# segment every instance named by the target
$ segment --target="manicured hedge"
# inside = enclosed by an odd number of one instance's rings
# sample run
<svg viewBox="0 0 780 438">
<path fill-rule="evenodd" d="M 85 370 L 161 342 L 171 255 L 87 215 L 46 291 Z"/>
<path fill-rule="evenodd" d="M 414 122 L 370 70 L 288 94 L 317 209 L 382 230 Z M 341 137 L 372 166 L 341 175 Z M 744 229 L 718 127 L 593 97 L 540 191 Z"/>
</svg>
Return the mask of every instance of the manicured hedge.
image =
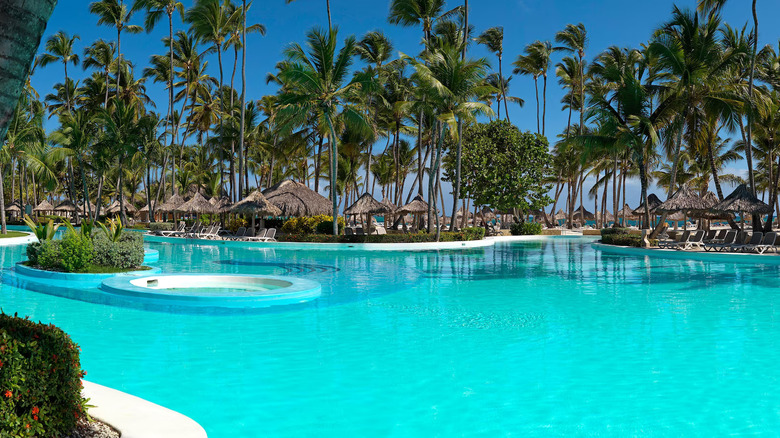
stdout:
<svg viewBox="0 0 780 438">
<path fill-rule="evenodd" d="M 637 235 L 623 234 L 613 233 L 611 234 L 602 234 L 601 243 L 620 246 L 624 246 L 641 247 L 641 236 Z M 649 240 L 650 246 L 657 246 L 658 240 L 656 239 Z"/>
<path fill-rule="evenodd" d="M 94 252 L 94 264 L 102 266 L 112 267 L 124 269 L 136 268 L 143 264 L 144 258 L 143 237 L 140 233 L 128 232 L 124 232 L 116 243 L 106 237 L 104 233 L 96 233 L 93 238 Z"/>
<path fill-rule="evenodd" d="M 601 229 L 601 236 L 610 235 L 615 235 L 613 234 L 622 235 L 628 235 L 629 233 L 629 229 L 627 228 L 605 228 Z"/>
<path fill-rule="evenodd" d="M 0 437 L 40 437 L 65 436 L 73 431 L 78 420 L 86 415 L 86 402 L 81 395 L 81 378 L 87 373 L 81 370 L 79 356 L 80 348 L 60 329 L 52 325 L 45 325 L 21 318 L 0 313 Z"/>
<path fill-rule="evenodd" d="M 288 220 L 282 225 L 281 230 L 283 233 L 292 234 L 332 234 L 333 227 L 332 216 L 320 215 L 310 217 L 304 217 L 292 218 Z M 345 225 L 344 219 L 340 216 L 338 219 L 339 234 L 341 234 Z"/>
<path fill-rule="evenodd" d="M 510 233 L 513 235 L 538 235 L 542 233 L 542 224 L 535 222 L 524 222 L 522 223 L 512 223 L 510 226 Z"/>
<path fill-rule="evenodd" d="M 151 232 L 162 231 L 173 231 L 174 229 L 175 224 L 174 224 L 170 222 L 151 222 L 153 223 L 149 223 L 149 229 Z"/>
<path fill-rule="evenodd" d="M 404 234 L 370 235 L 366 236 L 346 236 L 342 235 L 336 236 L 325 234 L 284 234 L 278 237 L 278 241 L 293 242 L 330 243 L 410 243 L 437 242 L 436 233 L 406 233 Z M 445 242 L 462 241 L 481 240 L 484 236 L 485 232 L 484 228 L 476 227 L 478 228 L 467 228 L 459 232 L 442 232 L 440 236 L 440 241 Z"/>
</svg>

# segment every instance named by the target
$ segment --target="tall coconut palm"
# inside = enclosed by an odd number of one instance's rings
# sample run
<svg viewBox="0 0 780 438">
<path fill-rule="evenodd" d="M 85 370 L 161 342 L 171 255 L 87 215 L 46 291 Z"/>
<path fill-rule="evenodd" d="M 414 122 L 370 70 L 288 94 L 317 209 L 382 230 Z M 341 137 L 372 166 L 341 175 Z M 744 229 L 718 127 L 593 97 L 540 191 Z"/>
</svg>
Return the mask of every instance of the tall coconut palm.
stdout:
<svg viewBox="0 0 780 438">
<path fill-rule="evenodd" d="M 508 113 L 508 105 L 506 95 L 506 91 L 504 87 L 505 81 L 504 81 L 502 65 L 504 31 L 503 27 L 494 27 L 488 29 L 479 36 L 476 40 L 479 44 L 485 45 L 491 53 L 493 53 L 497 56 L 499 69 L 498 70 L 500 90 L 502 98 L 504 104 L 506 120 L 511 122 Z"/>
<path fill-rule="evenodd" d="M 84 57 L 82 62 L 82 66 L 85 70 L 89 68 L 101 69 L 104 76 L 105 88 L 104 107 L 108 105 L 109 91 L 109 84 L 110 72 L 115 56 L 115 47 L 114 43 L 99 39 L 91 45 L 84 49 Z"/>
<path fill-rule="evenodd" d="M 45 66 L 54 62 L 62 62 L 64 67 L 65 83 L 69 81 L 68 70 L 68 64 L 78 65 L 79 61 L 79 55 L 74 50 L 74 44 L 80 37 L 77 35 L 70 36 L 63 31 L 59 31 L 47 40 L 45 46 L 46 53 L 42 54 L 38 59 L 38 65 Z M 66 95 L 66 109 L 69 113 L 72 108 L 70 102 L 69 88 L 65 87 Z"/>
<path fill-rule="evenodd" d="M 284 51 L 288 61 L 284 64 L 278 76 L 284 86 L 278 102 L 282 118 L 290 124 L 301 124 L 308 113 L 314 113 L 320 123 L 325 124 L 328 130 L 331 161 L 330 173 L 333 214 L 333 234 L 338 235 L 337 219 L 338 215 L 337 173 L 338 165 L 338 138 L 334 125 L 335 118 L 339 118 L 359 128 L 370 129 L 369 124 L 360 110 L 348 102 L 347 98 L 351 93 L 372 85 L 370 76 L 358 73 L 348 82 L 349 68 L 352 64 L 357 44 L 356 39 L 351 36 L 345 39 L 343 47 L 337 51 L 337 29 L 331 29 L 327 33 L 315 28 L 307 33 L 306 49 L 297 43 L 292 44 Z"/>
<path fill-rule="evenodd" d="M 218 56 L 219 72 L 219 90 L 222 90 L 224 82 L 224 75 L 222 55 L 226 41 L 232 29 L 241 15 L 233 8 L 229 8 L 218 0 L 197 0 L 193 8 L 187 11 L 185 18 L 190 25 L 193 34 L 202 40 L 211 43 Z M 221 131 L 224 121 L 224 99 L 220 99 L 220 109 L 219 122 Z M 224 151 L 224 145 L 219 145 L 220 160 L 220 170 L 223 162 L 222 155 Z M 224 172 L 220 171 L 221 184 L 224 188 Z M 232 163 L 233 157 L 230 157 Z"/>
<path fill-rule="evenodd" d="M 100 0 L 90 4 L 89 8 L 90 12 L 98 16 L 98 24 L 115 27 L 117 34 L 117 40 L 116 44 L 117 58 L 117 64 L 116 93 L 119 94 L 119 90 L 121 75 L 122 58 L 121 47 L 121 36 L 123 32 L 131 34 L 138 34 L 144 30 L 141 26 L 129 24 L 134 12 L 132 9 L 127 7 L 122 0 Z"/>
<path fill-rule="evenodd" d="M 126 222 L 126 214 L 124 204 L 125 199 L 122 192 L 124 171 L 127 160 L 133 156 L 142 140 L 140 134 L 136 111 L 132 106 L 126 105 L 123 100 L 114 98 L 111 103 L 112 110 L 103 109 L 97 116 L 105 131 L 102 143 L 111 150 L 112 157 L 117 163 L 118 179 L 117 190 L 119 197 L 122 222 Z"/>
<path fill-rule="evenodd" d="M 514 73 L 524 75 L 529 75 L 533 77 L 536 91 L 537 113 L 537 132 L 545 136 L 547 74 L 551 61 L 551 56 L 555 49 L 549 41 L 535 41 L 524 48 L 525 55 L 519 55 L 517 59 L 513 64 L 515 67 Z M 539 107 L 538 78 L 543 76 L 543 106 L 541 120 L 539 114 Z"/>
<path fill-rule="evenodd" d="M 555 37 L 556 42 L 564 45 L 556 49 L 571 53 L 576 53 L 578 58 L 579 76 L 579 92 L 580 98 L 579 100 L 582 104 L 580 111 L 579 134 L 582 135 L 584 127 L 585 95 L 584 71 L 585 67 L 584 57 L 588 42 L 586 30 L 584 24 L 580 23 L 576 25 L 568 24 L 563 31 L 558 32 Z"/>
<path fill-rule="evenodd" d="M 63 156 L 75 159 L 78 163 L 82 182 L 82 194 L 86 211 L 84 211 L 86 217 L 92 217 L 89 192 L 87 185 L 86 170 L 90 163 L 90 155 L 92 151 L 92 147 L 97 138 L 98 131 L 93 114 L 83 109 L 79 109 L 65 115 L 61 119 L 61 126 L 48 137 L 52 142 L 61 146 L 55 150 Z"/>
<path fill-rule="evenodd" d="M 453 213 L 457 208 L 460 185 L 460 165 L 462 144 L 458 120 L 472 121 L 479 114 L 492 115 L 492 109 L 483 102 L 485 96 L 496 90 L 484 83 L 489 64 L 485 58 L 464 60 L 459 46 L 445 46 L 439 50 L 424 54 L 425 63 L 409 58 L 409 62 L 413 64 L 416 70 L 416 78 L 419 84 L 428 90 L 435 104 L 438 129 L 438 142 L 429 179 L 429 211 L 428 216 L 429 232 L 433 230 L 433 214 L 439 215 L 435 210 L 437 192 L 434 186 L 434 180 L 440 166 L 443 141 L 446 134 L 457 143 L 455 175 L 453 183 Z M 455 220 L 451 224 L 451 230 L 454 230 Z"/>
</svg>

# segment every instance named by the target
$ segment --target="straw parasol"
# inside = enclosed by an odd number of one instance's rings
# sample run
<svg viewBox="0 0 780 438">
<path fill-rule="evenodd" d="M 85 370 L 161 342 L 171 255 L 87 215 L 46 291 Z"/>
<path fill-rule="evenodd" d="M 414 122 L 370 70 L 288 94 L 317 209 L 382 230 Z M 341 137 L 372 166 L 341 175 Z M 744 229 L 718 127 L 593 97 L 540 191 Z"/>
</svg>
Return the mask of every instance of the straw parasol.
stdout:
<svg viewBox="0 0 780 438">
<path fill-rule="evenodd" d="M 105 213 L 108 214 L 116 214 L 120 213 L 120 204 L 119 200 L 114 200 L 110 206 L 106 208 Z M 124 208 L 126 213 L 134 213 L 138 210 L 126 199 L 124 199 Z"/>
<path fill-rule="evenodd" d="M 615 218 L 621 217 L 625 217 L 627 219 L 635 219 L 638 217 L 637 216 L 633 214 L 633 211 L 628 204 L 625 204 L 623 208 L 615 213 Z"/>
<path fill-rule="evenodd" d="M 614 221 L 614 216 L 607 210 L 605 210 L 604 213 L 596 211 L 596 215 L 599 220 L 608 221 Z"/>
<path fill-rule="evenodd" d="M 197 191 L 194 196 L 188 201 L 176 208 L 175 211 L 183 213 L 187 213 L 199 215 L 202 214 L 212 214 L 218 212 L 216 208 L 202 195 Z"/>
<path fill-rule="evenodd" d="M 18 201 L 14 201 L 5 209 L 7 213 L 11 213 L 13 217 L 14 216 L 21 216 L 21 214 L 23 210 L 20 203 Z"/>
<path fill-rule="evenodd" d="M 556 214 L 555 213 L 554 219 L 557 220 L 566 220 L 567 216 L 567 214 L 561 209 L 560 208 Z"/>
<path fill-rule="evenodd" d="M 772 211 L 771 207 L 754 196 L 750 192 L 745 184 L 741 184 L 730 194 L 722 201 L 711 207 L 710 211 L 714 213 L 719 212 L 735 212 L 751 214 L 766 214 Z"/>
<path fill-rule="evenodd" d="M 249 195 L 229 208 L 229 211 L 236 214 L 256 215 L 267 216 L 281 216 L 283 212 L 262 194 L 259 190 L 255 190 Z"/>
<path fill-rule="evenodd" d="M 304 184 L 290 180 L 285 180 L 261 192 L 269 202 L 278 208 L 281 212 L 276 216 L 291 217 L 311 216 L 318 215 L 332 215 L 332 205 L 329 199 L 312 190 Z"/>
<path fill-rule="evenodd" d="M 37 212 L 51 212 L 55 209 L 54 208 L 48 201 L 44 200 L 34 208 L 33 212 L 39 213 Z"/>
<path fill-rule="evenodd" d="M 368 225 L 368 234 L 371 234 L 372 229 L 372 224 L 371 215 L 376 214 L 386 214 L 392 212 L 389 208 L 374 198 L 367 191 L 354 203 L 344 211 L 344 215 L 365 215 Z"/>
<path fill-rule="evenodd" d="M 595 219 L 595 215 L 587 210 L 587 209 L 580 207 L 579 207 L 574 211 L 573 218 L 574 219 L 580 219 L 580 213 L 582 210 L 582 215 L 584 216 L 585 220 L 593 220 Z"/>
<path fill-rule="evenodd" d="M 387 198 L 384 198 L 381 202 L 384 206 L 388 208 L 390 214 L 398 210 L 398 207 L 392 202 Z"/>
<path fill-rule="evenodd" d="M 186 202 L 179 194 L 175 194 L 166 201 L 155 209 L 164 213 L 168 213 L 175 212 L 178 207 L 182 205 Z"/>
<path fill-rule="evenodd" d="M 68 200 L 64 200 L 64 201 L 57 205 L 54 209 L 55 212 L 59 212 L 72 213 L 77 211 L 77 207 L 76 206 L 72 201 Z"/>
<path fill-rule="evenodd" d="M 647 196 L 647 202 L 650 207 L 649 212 L 650 215 L 653 215 L 658 206 L 662 204 L 662 202 L 655 194 L 651 194 Z M 645 214 L 647 210 L 644 203 L 632 211 L 633 214 L 637 216 L 641 216 Z"/>
<path fill-rule="evenodd" d="M 699 210 L 708 210 L 711 206 L 706 203 L 704 199 L 687 186 L 683 186 L 668 199 L 657 207 L 656 211 L 669 213 L 679 211 L 685 212 Z"/>
<path fill-rule="evenodd" d="M 223 196 L 218 199 L 215 197 L 208 201 L 215 206 L 220 213 L 228 213 L 233 204 L 227 196 Z"/>
<path fill-rule="evenodd" d="M 398 208 L 397 212 L 403 214 L 409 213 L 414 214 L 420 214 L 428 212 L 428 203 L 424 201 L 420 195 L 417 195 L 411 202 L 403 206 Z"/>
<path fill-rule="evenodd" d="M 139 213 L 145 213 L 149 212 L 149 203 L 145 203 L 143 207 L 139 211 Z M 151 204 L 153 208 L 157 209 L 156 201 L 151 201 Z"/>
</svg>

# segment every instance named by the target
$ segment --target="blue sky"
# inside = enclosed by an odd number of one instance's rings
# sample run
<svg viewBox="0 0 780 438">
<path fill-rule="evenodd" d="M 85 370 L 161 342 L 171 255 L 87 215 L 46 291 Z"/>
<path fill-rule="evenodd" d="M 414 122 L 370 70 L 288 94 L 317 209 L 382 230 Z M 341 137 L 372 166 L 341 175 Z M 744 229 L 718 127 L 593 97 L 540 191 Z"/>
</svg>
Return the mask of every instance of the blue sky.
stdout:
<svg viewBox="0 0 780 438">
<path fill-rule="evenodd" d="M 675 2 L 668 0 L 642 1 L 608 0 L 470 0 L 470 21 L 478 33 L 492 26 L 503 26 L 505 30 L 505 74 L 511 71 L 511 64 L 526 45 L 536 40 L 549 40 L 568 23 L 585 23 L 590 40 L 586 57 L 590 59 L 609 46 L 635 47 L 648 40 L 652 31 L 669 18 L 674 4 L 695 9 L 695 1 L 689 0 Z M 265 76 L 282 57 L 282 49 L 292 41 L 302 42 L 306 31 L 314 26 L 327 27 L 325 0 L 298 0 L 288 5 L 283 0 L 256 0 L 248 17 L 249 23 L 263 23 L 268 29 L 266 36 L 253 35 L 248 38 L 247 75 L 248 98 L 257 99 L 276 90 L 265 84 Z M 397 52 L 417 54 L 422 30 L 417 27 L 404 28 L 386 23 L 389 0 L 331 0 L 332 17 L 341 37 L 354 34 L 359 37 L 371 30 L 383 30 L 393 41 Z M 112 28 L 97 26 L 97 18 L 89 13 L 87 0 L 60 0 L 50 21 L 44 39 L 60 30 L 81 36 L 77 46 L 79 52 L 98 37 L 113 41 L 116 36 Z M 168 53 L 160 39 L 167 34 L 167 23 L 161 23 L 151 34 L 123 35 L 122 45 L 124 57 L 135 62 L 138 76 L 152 54 Z M 536 130 L 534 90 L 532 78 L 518 77 L 513 79 L 510 94 L 524 98 L 526 102 L 525 108 L 510 107 L 511 120 L 523 130 Z M 548 87 L 547 134 L 551 139 L 565 127 L 567 114 L 561 110 L 559 102 L 563 95 L 551 69 Z M 771 21 L 780 14 L 780 5 L 776 2 L 758 1 L 760 43 L 777 45 L 779 34 Z M 63 79 L 62 65 L 56 63 L 38 70 L 33 78 L 33 85 L 42 96 L 50 92 L 53 85 Z M 724 11 L 724 19 L 734 26 L 741 26 L 751 20 L 749 1 L 731 0 Z M 166 111 L 167 97 L 163 84 L 148 83 L 148 91 L 162 113 Z M 638 203 L 638 180 L 628 185 L 629 203 L 633 206 Z M 480 46 L 474 45 L 469 54 L 474 57 L 487 57 L 495 66 L 496 60 Z M 79 79 L 88 76 L 87 72 L 70 68 L 68 74 Z M 225 74 L 228 79 L 232 63 L 232 52 L 225 61 Z M 211 75 L 218 75 L 216 59 L 210 62 Z M 734 171 L 744 172 L 744 163 L 734 164 Z M 448 1 L 448 9 L 457 6 L 463 2 Z M 185 28 L 177 18 L 174 30 Z M 142 16 L 138 14 L 134 23 L 142 24 Z M 191 6 L 192 0 L 183 0 L 186 6 Z M 240 73 L 235 82 L 240 87 Z M 586 207 L 593 204 L 586 200 Z"/>
</svg>

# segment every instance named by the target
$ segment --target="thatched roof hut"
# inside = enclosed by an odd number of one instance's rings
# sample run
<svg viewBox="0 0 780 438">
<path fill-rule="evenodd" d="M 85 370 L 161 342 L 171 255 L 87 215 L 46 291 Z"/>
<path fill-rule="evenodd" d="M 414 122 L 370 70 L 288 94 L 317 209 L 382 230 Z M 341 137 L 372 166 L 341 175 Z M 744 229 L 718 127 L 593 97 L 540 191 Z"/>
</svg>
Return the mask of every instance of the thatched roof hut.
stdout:
<svg viewBox="0 0 780 438">
<path fill-rule="evenodd" d="M 119 200 L 114 200 L 110 206 L 105 209 L 105 214 L 119 214 L 121 206 Z M 124 208 L 126 213 L 133 213 L 137 212 L 136 207 L 126 199 L 124 199 Z"/>
<path fill-rule="evenodd" d="M 428 203 L 424 201 L 420 195 L 417 195 L 411 202 L 403 206 L 398 208 L 397 212 L 404 214 L 408 213 L 415 214 L 420 214 L 428 212 Z"/>
<path fill-rule="evenodd" d="M 573 219 L 578 220 L 581 218 L 580 213 L 582 210 L 582 215 L 584 216 L 585 220 L 595 220 L 595 215 L 584 208 L 579 207 L 574 211 L 573 215 Z"/>
<path fill-rule="evenodd" d="M 75 204 L 71 201 L 67 199 L 57 205 L 54 209 L 55 212 L 57 212 L 72 213 L 77 211 L 77 208 Z"/>
<path fill-rule="evenodd" d="M 344 211 L 344 215 L 384 214 L 392 212 L 385 205 L 378 201 L 372 196 L 366 192 L 354 203 Z"/>
<path fill-rule="evenodd" d="M 312 190 L 304 184 L 290 180 L 285 180 L 261 192 L 269 202 L 277 207 L 281 212 L 278 216 L 291 217 L 311 216 L 318 215 L 332 215 L 332 205 L 329 199 Z"/>
<path fill-rule="evenodd" d="M 596 216 L 599 220 L 610 221 L 614 221 L 614 216 L 607 210 L 605 210 L 604 213 L 598 211 L 596 212 Z"/>
<path fill-rule="evenodd" d="M 33 212 L 50 212 L 54 211 L 54 208 L 48 201 L 44 200 L 43 201 L 34 208 L 33 207 Z"/>
<path fill-rule="evenodd" d="M 229 207 L 229 211 L 236 214 L 245 214 L 250 215 L 254 218 L 255 215 L 268 216 L 282 216 L 282 210 L 268 200 L 259 190 L 255 190 L 242 200 Z"/>
<path fill-rule="evenodd" d="M 21 213 L 23 210 L 20 203 L 17 201 L 13 201 L 12 203 L 5 208 L 6 212 L 19 213 Z"/>
<path fill-rule="evenodd" d="M 556 214 L 555 213 L 554 219 L 557 220 L 566 220 L 567 216 L 566 212 L 565 212 L 561 209 L 560 208 Z"/>
<path fill-rule="evenodd" d="M 149 209 L 149 203 L 145 203 L 143 207 L 139 210 L 139 213 L 148 213 Z M 154 209 L 157 210 L 156 201 L 152 200 L 154 201 L 151 201 L 151 204 Z"/>
<path fill-rule="evenodd" d="M 741 184 L 721 202 L 711 207 L 711 212 L 736 212 L 750 214 L 766 214 L 772 211 L 768 205 L 752 195 L 745 184 Z"/>
<path fill-rule="evenodd" d="M 387 198 L 384 198 L 381 202 L 384 206 L 388 208 L 389 212 L 392 213 L 398 210 L 398 207 L 392 202 Z"/>
<path fill-rule="evenodd" d="M 221 213 L 228 213 L 233 205 L 233 204 L 227 196 L 223 196 L 218 198 L 214 197 L 208 201 Z"/>
<path fill-rule="evenodd" d="M 210 214 L 219 212 L 202 194 L 196 192 L 194 196 L 188 201 L 176 208 L 175 211 L 183 213 L 200 214 Z"/>
<path fill-rule="evenodd" d="M 672 212 L 681 211 L 686 212 L 694 210 L 706 210 L 710 208 L 705 201 L 703 197 L 700 196 L 687 186 L 683 186 L 668 199 L 657 207 L 655 211 L 668 213 Z"/>
<path fill-rule="evenodd" d="M 626 203 L 623 208 L 615 213 L 615 218 L 621 218 L 625 217 L 627 219 L 635 219 L 638 217 L 637 216 L 633 214 L 633 209 Z"/>
<path fill-rule="evenodd" d="M 163 204 L 156 208 L 157 211 L 165 213 L 171 213 L 175 211 L 180 206 L 186 202 L 179 194 L 175 194 L 166 201 Z"/>
<path fill-rule="evenodd" d="M 647 196 L 647 203 L 649 206 L 649 214 L 653 215 L 658 206 L 662 204 L 662 202 L 655 194 L 651 194 Z M 635 209 L 631 212 L 635 215 L 640 216 L 645 214 L 647 210 L 644 203 L 642 203 Z"/>
</svg>

